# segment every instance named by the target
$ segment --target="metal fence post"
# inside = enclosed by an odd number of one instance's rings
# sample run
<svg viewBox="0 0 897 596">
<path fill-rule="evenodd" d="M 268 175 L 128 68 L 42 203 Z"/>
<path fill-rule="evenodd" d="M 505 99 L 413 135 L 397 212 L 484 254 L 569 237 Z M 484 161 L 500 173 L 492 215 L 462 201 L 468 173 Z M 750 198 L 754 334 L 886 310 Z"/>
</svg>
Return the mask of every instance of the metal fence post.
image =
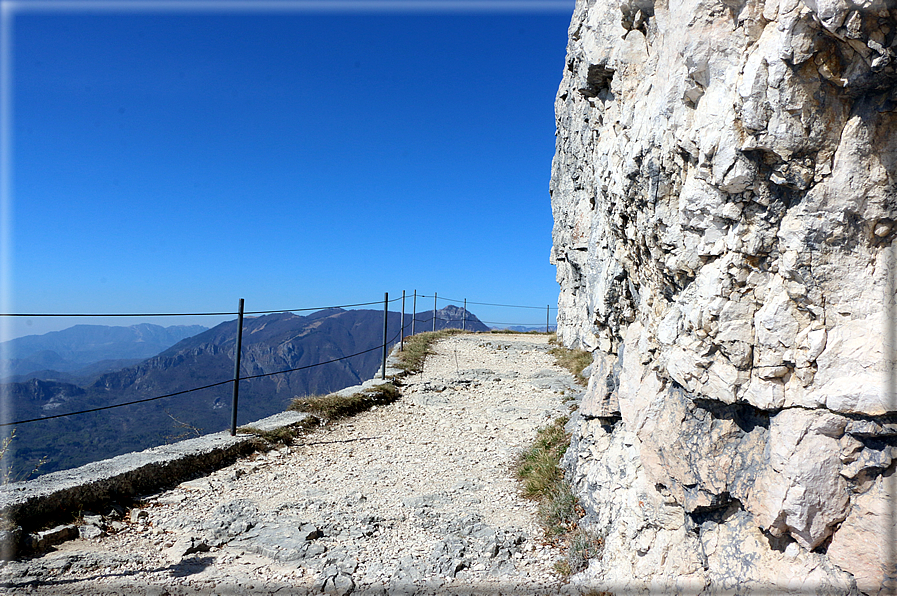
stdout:
<svg viewBox="0 0 897 596">
<path fill-rule="evenodd" d="M 466 332 L 466 317 L 467 311 L 466 306 L 467 302 L 465 297 L 464 302 L 464 309 L 462 313 L 462 330 Z"/>
<path fill-rule="evenodd" d="M 387 355 L 387 348 L 388 306 L 388 292 L 386 292 L 384 296 L 384 316 L 383 331 L 382 366 L 381 379 L 385 379 L 385 375 Z"/>
<path fill-rule="evenodd" d="M 412 318 L 412 331 L 411 336 L 415 335 L 416 310 L 416 300 L 417 296 L 415 288 L 413 297 Z"/>
<path fill-rule="evenodd" d="M 550 331 L 550 305 L 547 305 L 546 312 L 546 333 L 548 334 Z"/>
<path fill-rule="evenodd" d="M 239 302 L 236 343 L 233 389 L 231 426 L 231 436 L 235 436 L 236 432 L 238 403 L 239 385 L 241 361 L 242 339 L 244 300 L 242 297 Z"/>
<path fill-rule="evenodd" d="M 403 290 L 402 299 L 402 306 L 400 330 L 400 350 L 404 350 L 404 333 L 405 325 L 404 321 L 405 315 L 405 290 Z"/>
<path fill-rule="evenodd" d="M 433 330 L 435 333 L 436 329 L 437 306 L 437 294 L 438 293 L 434 292 L 434 300 L 433 321 Z"/>
</svg>

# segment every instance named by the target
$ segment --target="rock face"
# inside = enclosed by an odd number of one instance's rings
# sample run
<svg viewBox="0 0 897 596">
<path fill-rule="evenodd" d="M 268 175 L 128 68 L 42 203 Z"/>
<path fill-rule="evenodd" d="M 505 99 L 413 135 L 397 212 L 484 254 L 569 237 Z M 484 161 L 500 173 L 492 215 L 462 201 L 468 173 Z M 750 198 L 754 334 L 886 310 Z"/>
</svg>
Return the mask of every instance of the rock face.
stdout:
<svg viewBox="0 0 897 596">
<path fill-rule="evenodd" d="M 565 345 L 593 351 L 592 373 L 565 464 L 588 510 L 588 520 L 607 537 L 604 559 L 594 561 L 582 579 L 621 586 L 713 592 L 737 585 L 755 589 L 877 592 L 897 588 L 887 562 L 893 555 L 897 407 L 893 394 L 894 246 L 897 194 L 897 4 L 888 0 L 707 0 L 594 2 L 579 0 L 570 26 L 567 65 L 555 104 L 558 130 L 551 186 L 555 225 L 552 257 L 560 286 L 558 332 Z"/>
</svg>

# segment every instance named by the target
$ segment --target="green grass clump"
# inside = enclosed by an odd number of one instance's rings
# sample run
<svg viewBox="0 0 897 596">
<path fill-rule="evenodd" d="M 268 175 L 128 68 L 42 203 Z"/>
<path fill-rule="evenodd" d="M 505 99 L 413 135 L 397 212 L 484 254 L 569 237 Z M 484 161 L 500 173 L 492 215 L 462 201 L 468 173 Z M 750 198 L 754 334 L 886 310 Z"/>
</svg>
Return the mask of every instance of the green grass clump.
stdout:
<svg viewBox="0 0 897 596">
<path fill-rule="evenodd" d="M 565 563 L 569 571 L 568 575 L 581 572 L 587 568 L 589 559 L 594 559 L 600 557 L 603 551 L 604 546 L 604 542 L 602 538 L 596 534 L 581 527 L 577 527 L 567 539 L 567 555 Z M 609 594 L 606 591 L 599 594 Z"/>
<path fill-rule="evenodd" d="M 546 533 L 550 537 L 562 537 L 575 529 L 576 523 L 581 517 L 577 508 L 578 502 L 568 483 L 560 479 L 547 489 L 545 498 L 541 499 L 539 505 L 539 515 Z"/>
<path fill-rule="evenodd" d="M 416 373 L 422 370 L 424 361 L 427 356 L 433 354 L 432 347 L 436 340 L 466 332 L 459 329 L 443 329 L 443 330 L 419 333 L 405 339 L 404 345 L 404 349 L 398 353 L 399 361 L 396 366 L 409 373 Z"/>
<path fill-rule="evenodd" d="M 391 383 L 385 383 L 348 396 L 343 396 L 336 394 L 308 396 L 294 399 L 288 409 L 307 413 L 324 420 L 334 420 L 353 415 L 368 409 L 375 405 L 384 405 L 392 402 L 399 398 L 400 394 L 396 386 Z"/>
<path fill-rule="evenodd" d="M 252 434 L 262 441 L 258 447 L 264 449 L 271 445 L 282 444 L 290 445 L 295 438 L 311 431 L 325 422 L 335 420 L 356 414 L 375 405 L 383 405 L 393 402 L 401 396 L 396 386 L 391 383 L 384 383 L 347 396 L 340 396 L 336 394 L 307 396 L 293 399 L 287 409 L 311 414 L 311 416 L 299 423 L 269 431 L 250 426 L 241 427 L 236 430 L 242 434 Z"/>
<path fill-rule="evenodd" d="M 515 474 L 523 486 L 523 492 L 526 497 L 536 500 L 539 504 L 539 518 L 548 540 L 565 548 L 566 558 L 555 566 L 555 571 L 564 576 L 568 576 L 586 569 L 589 559 L 600 556 L 604 541 L 597 535 L 580 527 L 579 520 L 584 516 L 584 511 L 559 467 L 560 461 L 569 445 L 570 437 L 563 429 L 569 418 L 561 417 L 539 430 L 532 446 L 518 457 L 515 467 Z"/>
<path fill-rule="evenodd" d="M 564 426 L 569 419 L 561 416 L 551 424 L 538 430 L 536 439 L 532 447 L 518 457 L 516 469 L 517 478 L 523 483 L 525 497 L 540 500 L 548 496 L 557 483 L 563 480 L 563 475 L 558 465 L 569 443 L 569 437 L 564 430 Z"/>
<path fill-rule="evenodd" d="M 554 355 L 557 362 L 560 366 L 570 371 L 574 376 L 579 384 L 585 386 L 588 381 L 582 374 L 583 370 L 592 363 L 593 359 L 591 352 L 583 350 L 573 350 L 560 346 L 549 349 L 550 354 Z"/>
</svg>

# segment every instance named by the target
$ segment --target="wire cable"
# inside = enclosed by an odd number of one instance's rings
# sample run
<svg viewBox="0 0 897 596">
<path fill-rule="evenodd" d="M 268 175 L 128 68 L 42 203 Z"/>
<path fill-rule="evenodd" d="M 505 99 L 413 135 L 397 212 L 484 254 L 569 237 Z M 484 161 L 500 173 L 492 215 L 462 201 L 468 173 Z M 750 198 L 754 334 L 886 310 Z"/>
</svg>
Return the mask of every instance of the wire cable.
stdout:
<svg viewBox="0 0 897 596">
<path fill-rule="evenodd" d="M 525 308 L 542 310 L 546 307 L 535 306 L 513 305 L 503 304 L 485 303 L 468 301 L 467 304 L 491 306 L 499 307 L 518 308 Z M 557 310 L 557 307 L 555 306 L 546 305 L 549 310 Z"/>
<path fill-rule="evenodd" d="M 0 427 L 14 426 L 34 422 L 100 411 L 157 400 L 202 390 L 234 382 L 233 378 L 224 381 L 154 397 L 137 400 L 78 411 L 0 424 Z M 367 350 L 327 361 L 286 370 L 244 377 L 239 377 L 240 381 L 270 376 L 309 369 L 358 356 L 377 350 L 381 350 L 384 346 L 388 347 L 390 343 L 394 343 L 401 333 L 401 331 L 385 344 L 381 344 Z"/>
<path fill-rule="evenodd" d="M 333 306 L 292 309 L 272 310 L 258 311 L 250 311 L 244 312 L 244 315 L 249 314 L 266 314 L 292 312 L 301 312 L 327 310 L 341 308 L 348 308 L 361 306 L 378 305 L 384 304 L 382 299 L 378 301 L 343 305 Z M 394 302 L 401 299 L 401 297 L 389 300 L 390 303 Z M 235 315 L 239 313 L 231 313 Z"/>
<path fill-rule="evenodd" d="M 127 402 L 119 404 L 114 404 L 85 410 L 60 414 L 25 420 L 0 424 L 0 427 L 14 426 L 27 423 L 64 417 L 105 410 L 157 400 L 165 398 L 193 392 L 218 386 L 233 382 L 233 378 L 228 380 L 222 381 L 204 386 L 180 391 L 164 395 Z"/>
<path fill-rule="evenodd" d="M 523 308 L 543 310 L 547 307 L 538 306 L 518 305 L 505 304 L 486 303 L 470 301 L 469 300 L 465 303 L 468 305 L 480 305 L 513 308 Z M 455 304 L 464 304 L 463 300 L 448 298 L 441 296 L 437 296 L 437 300 L 441 300 Z M 419 298 L 432 298 L 432 295 L 418 295 Z M 551 310 L 557 310 L 557 306 L 545 305 Z"/>
<path fill-rule="evenodd" d="M 388 347 L 390 343 L 394 343 L 401 333 L 397 333 L 394 337 L 385 344 L 382 344 L 364 351 L 323 362 L 311 365 L 306 365 L 301 367 L 268 373 L 264 373 L 245 377 L 241 376 L 239 380 L 241 381 L 265 377 L 308 369 L 323 365 L 332 363 L 361 355 L 377 350 L 383 349 L 384 345 Z"/>
<path fill-rule="evenodd" d="M 188 313 L 0 313 L 0 317 L 118 317 L 163 317 L 186 316 L 237 316 L 239 312 L 192 312 Z M 383 304 L 383 300 L 370 302 L 318 307 L 311 307 L 292 309 L 252 311 L 245 311 L 243 315 L 252 314 L 266 314 L 290 312 L 297 312 L 316 311 L 340 308 L 349 308 L 361 306 L 378 305 Z M 387 301 L 391 303 L 398 301 L 401 297 Z"/>
</svg>

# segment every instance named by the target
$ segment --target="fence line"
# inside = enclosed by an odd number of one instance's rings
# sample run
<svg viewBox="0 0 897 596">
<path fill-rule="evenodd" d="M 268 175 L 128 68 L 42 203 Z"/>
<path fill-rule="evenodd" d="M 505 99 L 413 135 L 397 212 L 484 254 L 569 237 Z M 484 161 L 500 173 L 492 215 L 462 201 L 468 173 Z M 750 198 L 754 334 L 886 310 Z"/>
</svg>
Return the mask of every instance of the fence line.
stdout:
<svg viewBox="0 0 897 596">
<path fill-rule="evenodd" d="M 0 317 L 117 317 L 163 317 L 186 316 L 220 316 L 239 315 L 239 312 L 198 312 L 194 313 L 99 313 L 95 314 L 85 313 L 0 313 Z M 289 312 L 318 311 L 339 308 L 348 308 L 360 306 L 377 305 L 382 304 L 382 301 L 319 307 L 307 307 L 292 309 L 253 311 L 247 311 L 242 314 L 269 314 Z M 400 299 L 396 298 L 389 302 L 394 302 Z"/>
<path fill-rule="evenodd" d="M 131 317 L 135 318 L 146 317 L 206 316 L 239 316 L 239 311 L 232 312 L 201 312 L 179 313 L 0 313 L 0 317 L 94 317 L 98 318 L 109 317 Z M 291 309 L 285 309 L 250 311 L 244 311 L 244 315 L 269 314 L 292 312 L 303 312 L 376 305 L 382 304 L 383 301 L 357 303 L 317 307 L 306 307 Z M 550 306 L 544 307 L 539 306 L 517 305 L 465 301 L 469 305 L 477 305 L 512 308 L 521 308 L 541 310 L 545 307 L 549 310 L 557 310 L 557 307 Z M 453 304 L 462 304 L 464 301 L 431 295 L 416 294 L 415 298 L 432 298 Z M 502 325 L 539 326 L 533 323 L 509 323 L 485 321 L 480 321 L 484 323 Z M 414 302 L 412 315 L 431 312 L 431 310 L 416 312 L 416 301 Z M 416 322 L 430 322 L 433 318 L 423 319 L 415 318 Z M 460 322 L 463 320 L 445 319 L 437 319 L 448 322 Z M 391 303 L 403 300 L 400 296 L 388 301 Z"/>
<path fill-rule="evenodd" d="M 199 387 L 184 390 L 159 396 L 104 406 L 85 410 L 54 415 L 8 423 L 0 424 L 0 428 L 39 421 L 65 417 L 143 403 L 198 391 L 232 383 L 234 379 L 225 380 Z M 285 370 L 240 377 L 240 381 L 254 379 L 304 370 L 348 359 L 374 351 L 382 349 L 382 345 L 378 345 L 372 348 L 346 356 L 310 365 Z M 397 334 L 387 343 L 393 343 L 398 336 Z"/>
<path fill-rule="evenodd" d="M 359 303 L 325 307 L 256 311 L 243 312 L 243 299 L 240 300 L 239 310 L 235 312 L 173 313 L 111 313 L 95 314 L 75 313 L 71 314 L 49 313 L 0 313 L 0 317 L 151 317 L 174 316 L 219 316 L 238 315 L 241 322 L 243 314 L 270 314 L 286 312 L 314 311 L 380 304 L 384 304 L 384 335 L 383 343 L 363 351 L 326 361 L 285 370 L 248 376 L 240 376 L 240 352 L 235 355 L 235 369 L 234 378 L 198 387 L 183 390 L 163 395 L 77 411 L 12 422 L 0 423 L 1 428 L 89 413 L 154 401 L 234 383 L 234 392 L 232 416 L 233 420 L 231 434 L 235 433 L 238 388 L 240 381 L 255 379 L 305 370 L 359 356 L 378 350 L 384 350 L 383 374 L 385 377 L 385 352 L 389 345 L 405 338 L 405 331 L 408 326 L 404 319 L 405 294 L 390 301 L 387 292 L 382 301 Z M 412 312 L 411 322 L 412 334 L 415 322 L 432 322 L 435 330 L 437 320 L 444 323 L 460 323 L 465 326 L 468 319 L 445 319 L 437 316 L 437 293 L 430 296 L 419 294 L 415 293 L 415 309 L 417 297 L 434 298 L 434 309 L 423 313 L 433 313 L 432 317 L 422 319 L 418 318 L 421 313 Z M 387 340 L 388 304 L 402 300 L 402 318 L 399 331 L 393 338 Z M 474 304 L 500 307 L 541 309 L 542 307 L 471 302 L 464 300 L 466 314 L 466 304 Z M 242 325 L 238 325 L 237 350 L 242 352 L 239 346 L 242 333 Z M 451 303 L 461 302 L 442 297 L 443 301 Z M 536 326 L 529 324 L 515 324 L 522 326 Z M 489 324 L 512 324 L 493 322 Z"/>
<path fill-rule="evenodd" d="M 522 305 L 514 305 L 504 304 L 488 303 L 476 302 L 464 300 L 452 299 L 443 297 L 439 297 L 439 299 L 453 304 L 461 304 L 465 302 L 470 305 L 480 305 L 497 307 L 520 308 L 543 310 L 545 307 L 540 306 Z M 547 305 L 550 310 L 557 310 L 556 306 L 554 307 Z M 433 296 L 429 296 L 419 295 L 422 297 L 435 297 Z"/>
<path fill-rule="evenodd" d="M 486 325 L 502 325 L 526 327 L 537 327 L 542 328 L 544 325 L 531 322 L 505 322 L 485 321 L 481 319 L 476 319 L 480 322 Z M 448 319 L 437 317 L 437 321 L 449 323 L 469 323 L 471 319 Z M 432 322 L 432 317 L 423 319 L 417 318 L 416 317 L 415 322 L 422 323 L 428 323 Z M 416 314 L 432 313 L 432 311 L 422 311 Z M 407 327 L 408 323 L 404 326 Z"/>
</svg>

